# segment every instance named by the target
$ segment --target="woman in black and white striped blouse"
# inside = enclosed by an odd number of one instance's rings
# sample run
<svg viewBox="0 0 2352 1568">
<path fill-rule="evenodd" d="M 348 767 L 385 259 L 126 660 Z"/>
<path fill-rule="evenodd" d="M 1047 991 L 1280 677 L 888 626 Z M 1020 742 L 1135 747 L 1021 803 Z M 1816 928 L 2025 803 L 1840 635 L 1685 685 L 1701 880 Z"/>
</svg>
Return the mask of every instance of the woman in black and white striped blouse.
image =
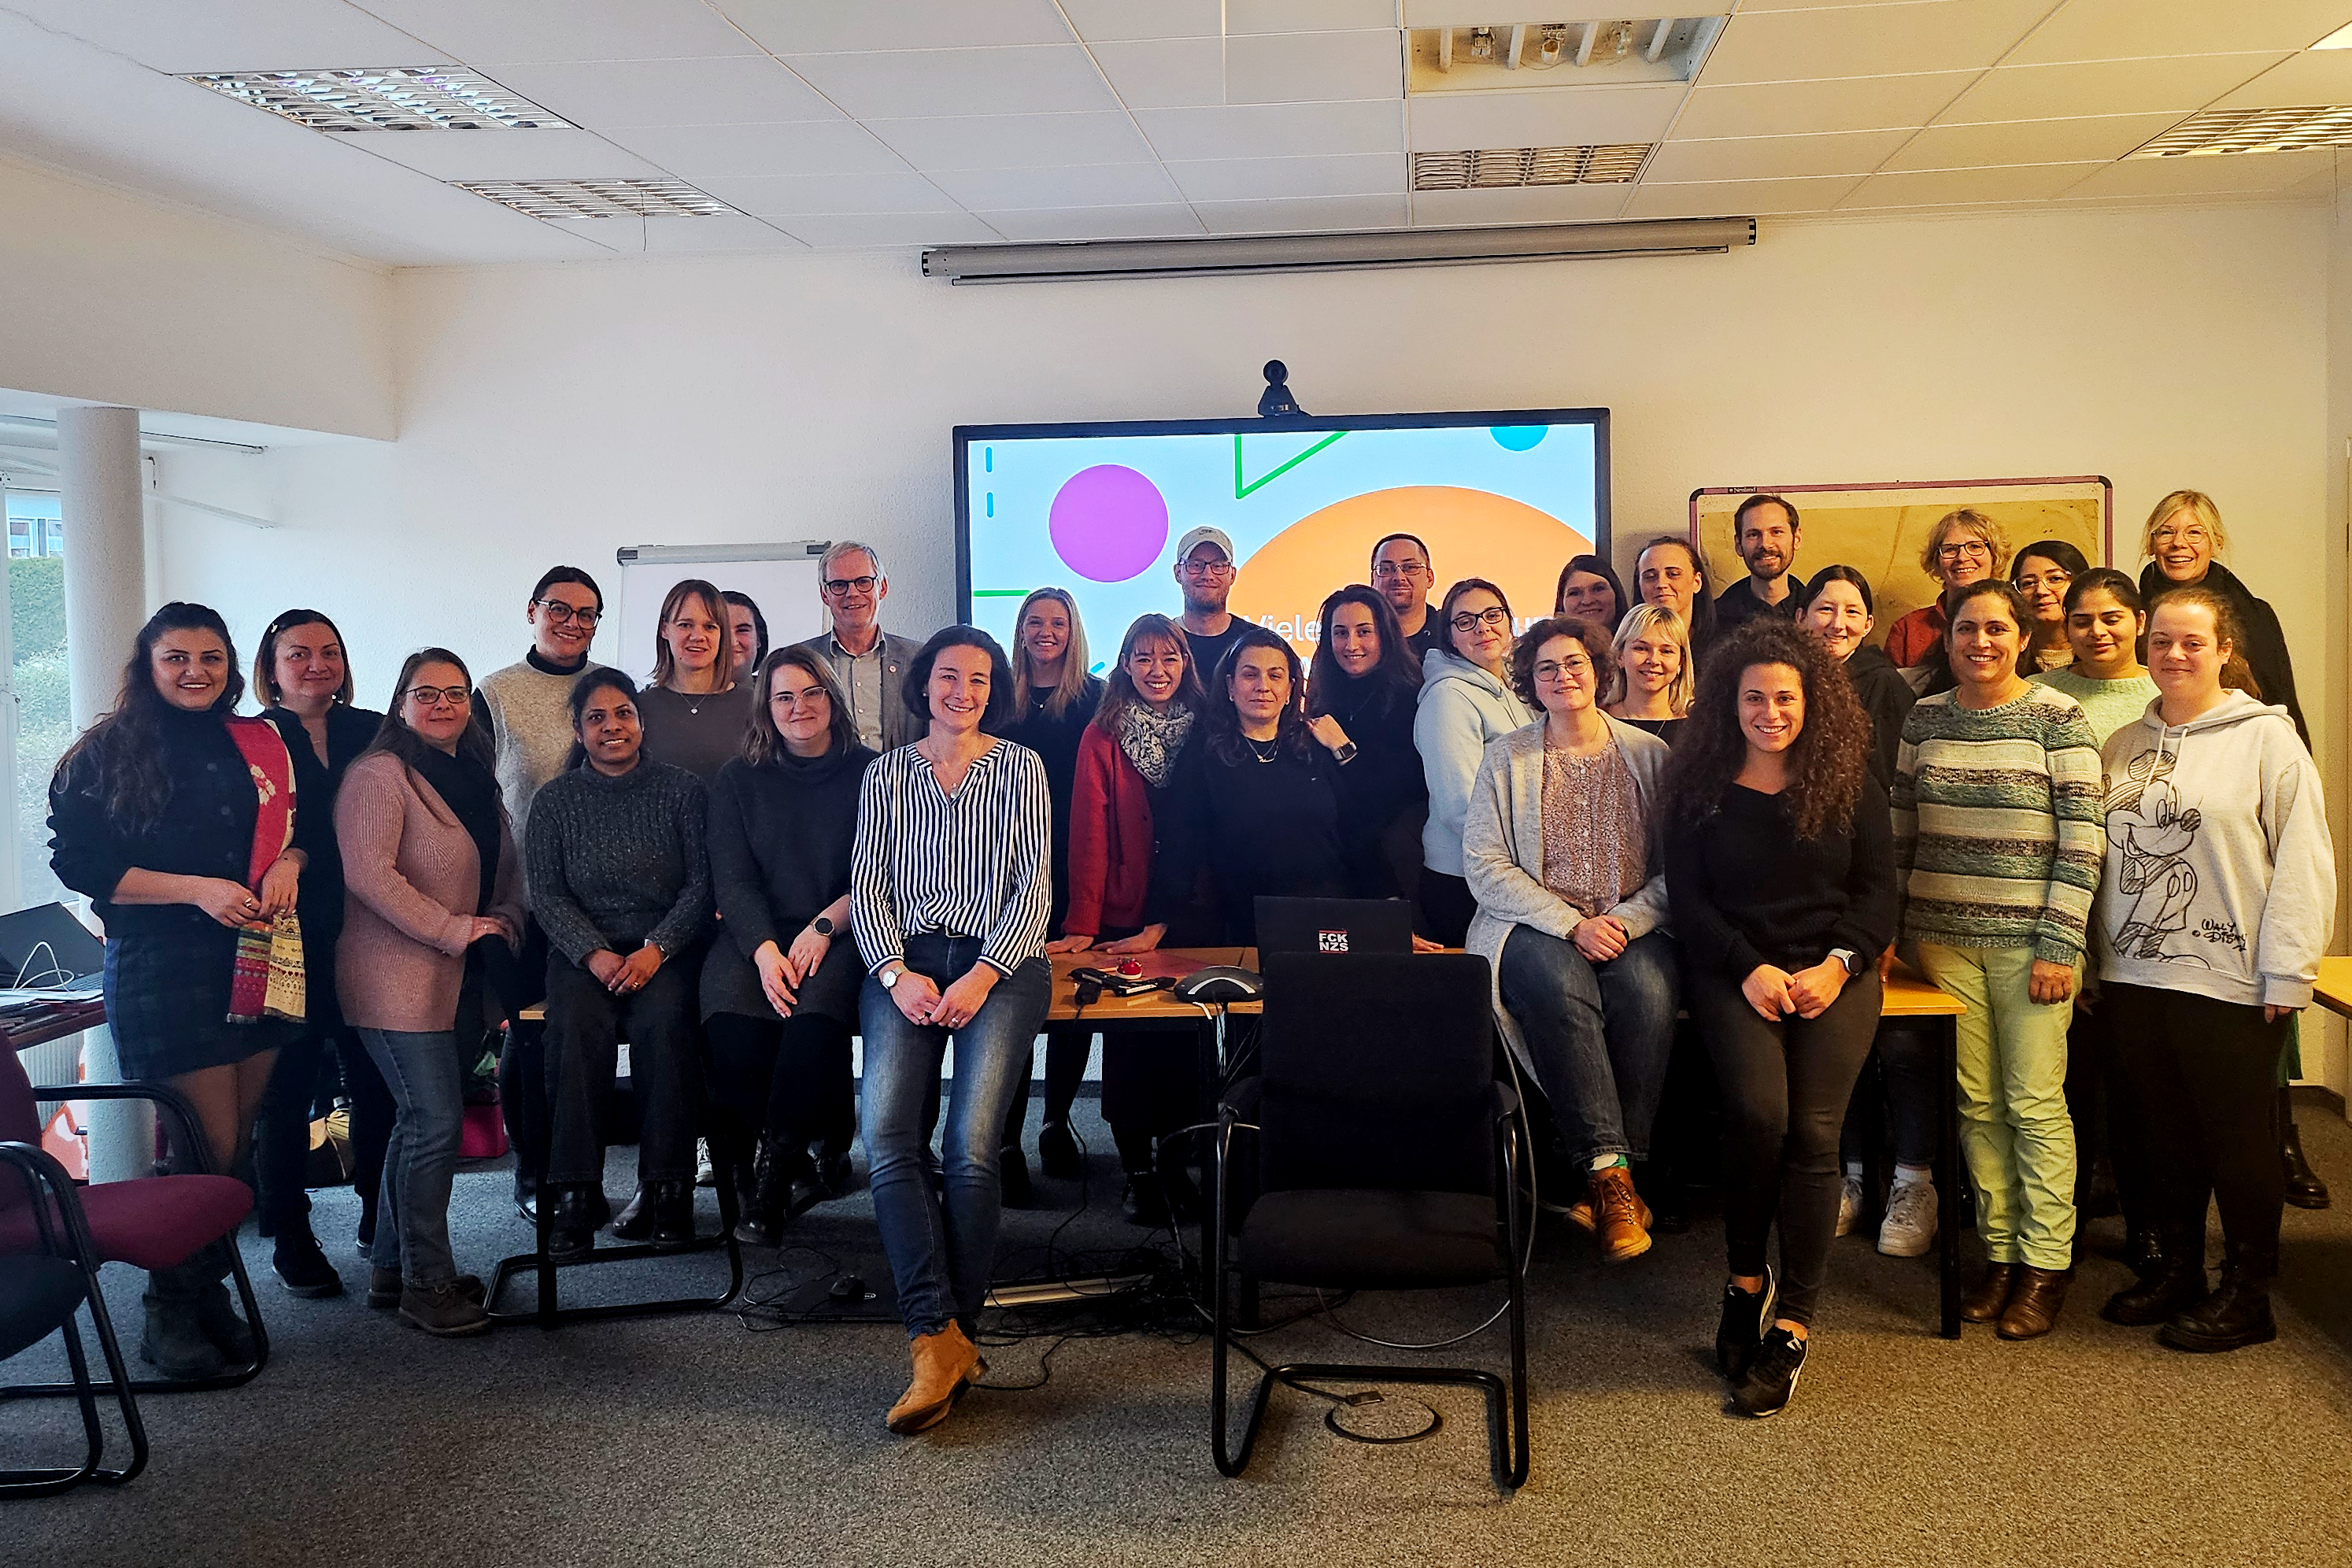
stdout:
<svg viewBox="0 0 2352 1568">
<path fill-rule="evenodd" d="M 1013 688 L 1005 654 L 988 634 L 960 625 L 937 633 L 910 664 L 904 687 L 908 707 L 929 715 L 928 735 L 876 761 L 864 778 L 851 873 L 851 921 L 868 972 L 859 1003 L 865 1051 L 861 1119 L 876 1215 L 912 1344 L 913 1379 L 887 1418 L 890 1430 L 910 1434 L 938 1424 L 984 1368 L 969 1335 L 987 1287 L 1001 1213 L 999 1133 L 1019 1075 L 1026 1072 L 1050 997 L 1050 969 L 1043 952 L 1050 912 L 1051 804 L 1043 763 L 1035 752 L 987 733 L 1006 717 Z M 943 1055 L 952 1037 L 956 1058 L 941 1163 L 934 1164 L 929 1142 Z"/>
</svg>

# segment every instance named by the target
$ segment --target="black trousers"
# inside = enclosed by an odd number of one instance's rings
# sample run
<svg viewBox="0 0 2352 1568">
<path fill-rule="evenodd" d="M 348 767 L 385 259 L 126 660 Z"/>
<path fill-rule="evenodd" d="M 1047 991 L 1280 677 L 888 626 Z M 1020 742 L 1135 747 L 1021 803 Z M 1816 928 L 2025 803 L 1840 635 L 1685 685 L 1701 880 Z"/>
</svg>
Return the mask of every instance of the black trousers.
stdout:
<svg viewBox="0 0 2352 1568">
<path fill-rule="evenodd" d="M 630 1046 L 631 1077 L 640 1113 L 639 1182 L 693 1182 L 700 1083 L 698 1037 L 694 1019 L 698 966 L 677 959 L 664 963 L 643 990 L 626 996 L 614 996 L 590 972 L 558 954 L 551 956 L 547 970 L 546 1066 L 552 1100 L 549 1131 L 549 1181 L 557 1185 L 598 1185 L 604 1174 L 605 1115 L 616 1071 L 619 1041 L 625 1037 Z"/>
<path fill-rule="evenodd" d="M 1155 1170 L 1157 1145 L 1163 1135 L 1202 1121 L 1202 1076 L 1197 1044 L 1189 1032 L 1131 1030 L 1104 1031 L 1103 1115 L 1110 1129 L 1125 1171 L 1131 1174 Z"/>
<path fill-rule="evenodd" d="M 1419 902 L 1429 937 L 1448 948 L 1463 947 L 1469 925 L 1478 908 L 1465 879 L 1423 868 L 1419 879 Z"/>
<path fill-rule="evenodd" d="M 352 1186 L 361 1194 L 363 1216 L 373 1215 L 395 1111 L 393 1098 L 354 1032 L 340 1026 L 331 1029 L 306 1029 L 292 1043 L 281 1048 L 257 1114 L 253 1150 L 258 1215 L 275 1229 L 309 1215 L 311 1206 L 306 1191 L 310 1128 L 326 1061 L 331 1047 L 344 1095 L 351 1100 L 350 1129 L 353 1163 Z"/>
<path fill-rule="evenodd" d="M 710 1053 L 712 1131 L 729 1160 L 749 1161 L 758 1138 L 766 1136 L 786 1170 L 806 1169 L 812 1143 L 828 1156 L 847 1152 L 856 1131 L 850 1025 L 814 1012 L 779 1020 L 720 1012 L 704 1021 L 703 1031 Z"/>
<path fill-rule="evenodd" d="M 1087 1064 L 1094 1026 L 1069 1021 L 1045 1025 L 1045 1099 L 1043 1123 L 1066 1125 Z M 1013 1097 L 1008 1110 L 1002 1140 L 1003 1148 L 1015 1151 L 1020 1147 L 1031 1095 L 1033 1070 L 1024 1069 L 1017 1074 Z M 1031 1058 L 1033 1068 L 1035 1058 L 1033 1046 Z"/>
<path fill-rule="evenodd" d="M 1840 1187 L 1839 1139 L 1849 1100 L 1878 1028 L 1882 987 L 1874 967 L 1847 981 L 1836 1001 L 1816 1019 L 1765 1020 L 1748 1004 L 1738 980 L 1717 971 L 1691 970 L 1686 980 L 1685 1000 L 1716 1066 L 1725 1126 L 1722 1182 L 1729 1272 L 1742 1278 L 1764 1273 L 1770 1230 L 1779 1222 L 1780 1266 L 1777 1318 L 1811 1324 L 1834 1237 Z"/>
<path fill-rule="evenodd" d="M 2104 983 L 2101 1002 L 2126 1089 L 2124 1106 L 2143 1131 L 2144 1171 L 2158 1225 L 2168 1233 L 2195 1234 L 2200 1252 L 2209 1198 L 2218 1203 L 2224 1237 L 2230 1244 L 2257 1248 L 2274 1266 L 2284 1194 L 2276 1070 L 2290 1031 L 2292 1015 L 2266 1024 L 2261 1007 L 2227 1003 L 2186 993 Z"/>
<path fill-rule="evenodd" d="M 2129 1047 L 2112 1026 L 2112 1011 L 2104 1005 L 2104 991 L 2097 1004 L 2087 1008 L 2078 1001 L 2070 1030 L 2066 1098 L 2076 1129 L 2078 1157 L 2078 1203 L 2085 1196 L 2095 1159 L 2103 1152 L 2108 1159 L 2127 1226 L 2137 1231 L 2156 1226 L 2152 1181 L 2145 1143 L 2147 1118 L 2138 1111 L 2127 1055 Z"/>
<path fill-rule="evenodd" d="M 545 1035 L 545 1022 L 517 1019 L 512 1020 L 499 1064 L 501 1115 L 514 1155 L 518 1196 L 521 1194 L 536 1173 L 547 1136 L 547 1107 L 529 1091 L 521 1064 L 533 1054 Z M 544 999 L 544 981 L 550 956 L 545 932 L 535 920 L 525 916 L 522 947 L 517 961 L 517 977 L 526 991 L 537 981 L 540 996 L 515 999 L 516 1012 Z"/>
</svg>

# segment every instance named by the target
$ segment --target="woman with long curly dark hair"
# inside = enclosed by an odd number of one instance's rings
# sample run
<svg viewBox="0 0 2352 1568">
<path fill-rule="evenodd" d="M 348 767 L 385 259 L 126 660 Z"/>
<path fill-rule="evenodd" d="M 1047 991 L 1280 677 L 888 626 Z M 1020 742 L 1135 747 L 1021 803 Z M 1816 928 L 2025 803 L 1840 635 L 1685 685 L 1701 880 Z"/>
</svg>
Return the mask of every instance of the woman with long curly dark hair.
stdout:
<svg viewBox="0 0 2352 1568">
<path fill-rule="evenodd" d="M 1307 729 L 1330 757 L 1355 890 L 1360 897 L 1418 897 L 1422 828 L 1429 802 L 1426 777 L 1412 735 L 1423 666 L 1383 595 L 1360 584 L 1334 590 L 1321 604 L 1319 637 L 1310 667 L 1307 693 Z"/>
<path fill-rule="evenodd" d="M 1839 1203 L 1838 1139 L 1846 1106 L 1876 1031 L 1881 1009 L 1879 959 L 1895 936 L 1896 910 L 1894 847 L 1886 795 L 1869 770 L 1872 723 L 1821 640 L 1776 617 L 1758 617 L 1724 637 L 1711 655 L 1669 773 L 1665 872 L 1670 906 L 1686 959 L 1685 1001 L 1716 1064 L 1727 1125 L 1723 1163 L 1728 1275 L 1716 1354 L 1741 1413 L 1763 1418 L 1785 1408 L 1806 1359 L 1810 1327 L 1836 1226 Z M 1767 1240 L 1777 1218 L 1781 1239 L 1779 1276 L 1767 1264 Z"/>
</svg>

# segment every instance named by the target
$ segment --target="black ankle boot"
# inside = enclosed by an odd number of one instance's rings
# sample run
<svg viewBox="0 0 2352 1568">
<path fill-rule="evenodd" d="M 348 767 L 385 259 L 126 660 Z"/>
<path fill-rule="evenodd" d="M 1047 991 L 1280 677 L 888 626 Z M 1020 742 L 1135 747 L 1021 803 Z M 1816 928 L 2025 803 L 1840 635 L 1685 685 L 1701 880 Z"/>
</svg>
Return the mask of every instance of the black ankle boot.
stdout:
<svg viewBox="0 0 2352 1568">
<path fill-rule="evenodd" d="M 631 1200 L 612 1222 L 611 1232 L 616 1239 L 631 1242 L 642 1242 L 653 1236 L 655 1217 L 651 1196 L 652 1185 L 641 1182 Z"/>
<path fill-rule="evenodd" d="M 741 1217 L 734 1231 L 736 1240 L 749 1246 L 775 1247 L 784 1222 L 790 1177 L 773 1140 L 763 1140 L 751 1165 L 751 1190 L 743 1204 Z"/>
<path fill-rule="evenodd" d="M 2199 1302 L 2170 1319 L 2158 1333 L 2159 1342 L 2174 1349 L 2198 1352 L 2222 1352 L 2269 1342 L 2277 1336 L 2269 1298 L 2269 1285 L 2275 1270 L 2275 1247 L 2232 1243 L 2227 1246 L 2219 1287 Z"/>
<path fill-rule="evenodd" d="M 677 1249 L 689 1246 L 697 1239 L 693 1204 L 694 1184 L 687 1181 L 667 1181 L 652 1184 L 647 1206 L 652 1215 L 650 1237 L 656 1248 Z"/>
<path fill-rule="evenodd" d="M 1160 1173 L 1150 1171 L 1129 1171 L 1126 1175 L 1126 1189 L 1121 1199 L 1121 1213 L 1129 1223 L 1151 1229 L 1168 1227 L 1172 1222 L 1169 1201 Z"/>
<path fill-rule="evenodd" d="M 1081 1173 L 1081 1155 L 1075 1138 L 1066 1121 L 1049 1121 L 1043 1125 L 1037 1143 L 1042 1170 L 1048 1178 L 1058 1180 L 1074 1180 Z"/>
<path fill-rule="evenodd" d="M 2282 1152 L 2285 1182 L 2285 1203 L 2300 1208 L 2316 1210 L 2330 1207 L 2331 1196 L 2326 1183 L 2312 1170 L 2300 1145 L 2299 1133 L 2294 1121 L 2291 1089 L 2283 1087 L 2279 1091 Z"/>
<path fill-rule="evenodd" d="M 586 1258 L 593 1251 L 597 1218 L 587 1187 L 566 1185 L 553 1187 L 547 1257 L 557 1262 L 572 1261 Z M 542 1202 L 550 1201 L 551 1194 L 544 1192 L 539 1194 Z"/>
<path fill-rule="evenodd" d="M 2100 1315 L 2109 1322 L 2136 1327 L 2162 1323 L 2199 1304 L 2207 1296 L 2207 1278 L 2203 1264 L 2202 1237 L 2191 1241 L 2185 1238 L 2168 1238 L 2154 1270 L 2142 1274 L 2135 1284 L 2115 1293 L 2102 1308 Z"/>
<path fill-rule="evenodd" d="M 1032 1184 L 1024 1155 L 1017 1145 L 1008 1145 L 1002 1150 L 1000 1171 L 1002 1205 L 1006 1207 L 1025 1207 L 1030 1204 L 1033 1194 Z"/>
<path fill-rule="evenodd" d="M 2159 1232 L 2153 1226 L 2127 1221 L 2123 1255 L 2123 1260 L 2141 1281 L 2151 1279 L 2163 1271 L 2167 1265 L 2167 1252 Z M 2196 1241 L 2201 1259 L 2202 1237 Z"/>
</svg>

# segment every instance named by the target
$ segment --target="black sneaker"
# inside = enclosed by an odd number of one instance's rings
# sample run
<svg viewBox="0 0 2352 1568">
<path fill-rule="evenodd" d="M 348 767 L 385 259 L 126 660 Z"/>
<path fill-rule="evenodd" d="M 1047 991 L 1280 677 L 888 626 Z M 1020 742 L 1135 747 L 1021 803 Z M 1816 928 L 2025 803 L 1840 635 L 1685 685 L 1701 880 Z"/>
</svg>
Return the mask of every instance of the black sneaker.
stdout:
<svg viewBox="0 0 2352 1568">
<path fill-rule="evenodd" d="M 339 1275 L 305 1222 L 280 1225 L 273 1254 L 273 1270 L 286 1290 L 296 1297 L 317 1299 L 339 1295 L 344 1288 Z"/>
<path fill-rule="evenodd" d="M 1720 1373 L 1736 1387 L 1745 1377 L 1769 1324 L 1776 1297 L 1776 1279 L 1768 1265 L 1762 1289 L 1750 1293 L 1727 1282 L 1723 1291 L 1720 1320 L 1716 1345 L 1716 1358 Z"/>
<path fill-rule="evenodd" d="M 1766 1333 L 1745 1380 L 1733 1394 L 1732 1404 L 1743 1414 L 1757 1419 L 1769 1418 L 1787 1408 L 1807 1357 L 1809 1341 L 1776 1326 Z"/>
</svg>

